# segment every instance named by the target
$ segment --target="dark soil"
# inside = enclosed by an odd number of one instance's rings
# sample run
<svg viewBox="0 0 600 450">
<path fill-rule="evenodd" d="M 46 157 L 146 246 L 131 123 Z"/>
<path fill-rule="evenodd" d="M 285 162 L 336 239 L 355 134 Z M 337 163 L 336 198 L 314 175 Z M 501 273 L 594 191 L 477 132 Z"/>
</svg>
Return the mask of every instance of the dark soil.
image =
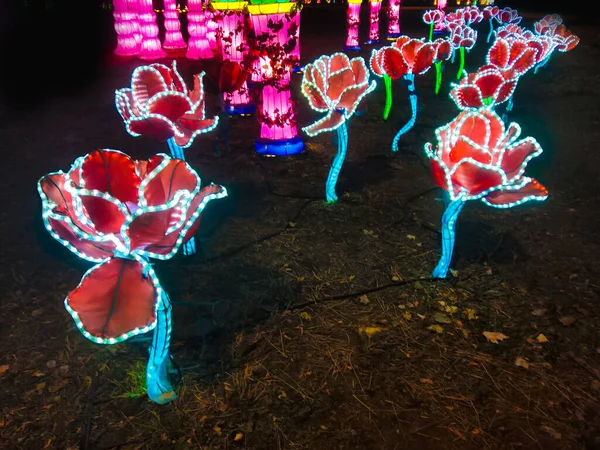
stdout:
<svg viewBox="0 0 600 450">
<path fill-rule="evenodd" d="M 369 97 L 367 115 L 351 119 L 349 153 L 338 184 L 339 203 L 324 204 L 324 183 L 334 152 L 331 133 L 307 140 L 307 151 L 295 157 L 262 159 L 252 152 L 259 128 L 255 118 L 231 118 L 231 153 L 214 156 L 215 136 L 199 140 L 185 154 L 204 180 L 226 185 L 231 196 L 210 205 L 198 236 L 199 254 L 156 263 L 154 268 L 175 303 L 172 352 L 184 375 L 176 401 L 161 407 L 148 401 L 139 384 L 147 356 L 148 340 L 140 339 L 109 347 L 93 345 L 79 334 L 61 302 L 91 265 L 71 254 L 44 231 L 35 181 L 46 172 L 68 168 L 76 157 L 99 147 L 120 149 L 141 160 L 168 149 L 161 143 L 129 137 L 113 104 L 113 90 L 126 86 L 137 60 L 100 63 L 98 71 L 78 70 L 85 81 L 75 90 L 65 90 L 78 56 L 69 55 L 70 66 L 48 65 L 34 71 L 35 63 L 10 66 L 4 97 L 11 106 L 1 109 L 0 138 L 3 160 L 0 230 L 1 259 L 0 372 L 0 448 L 13 449 L 366 449 L 544 449 L 600 449 L 600 326 L 598 148 L 600 134 L 598 57 L 599 27 L 578 17 L 565 17 L 567 24 L 582 40 L 573 52 L 556 55 L 537 75 L 529 74 L 520 81 L 510 119 L 521 123 L 524 136 L 534 136 L 546 150 L 528 169 L 551 191 L 548 202 L 502 211 L 471 201 L 458 222 L 454 275 L 441 282 L 429 278 L 440 254 L 441 191 L 433 189 L 422 145 L 433 139 L 433 130 L 458 114 L 446 92 L 457 65 L 448 65 L 442 93 L 433 95 L 434 71 L 416 79 L 421 108 L 416 126 L 402 138 L 400 153 L 390 155 L 391 137 L 410 115 L 405 89 L 397 82 L 392 113 L 387 123 L 380 118 L 385 94 L 381 86 Z M 303 61 L 343 48 L 344 6 L 307 7 L 302 15 Z M 417 20 L 422 11 L 405 10 L 402 31 L 417 37 L 427 32 Z M 476 69 L 484 61 L 486 25 L 482 23 L 478 49 L 467 55 L 467 70 Z M 181 61 L 180 68 L 186 78 L 211 64 Z M 300 97 L 299 122 L 304 127 L 316 118 Z M 29 103 L 15 102 L 14 90 L 26 88 L 32 82 Z M 508 338 L 493 344 L 483 336 L 483 331 L 504 333 Z M 526 14 L 528 24 L 544 12 Z M 296 95 L 301 75 L 294 76 Z M 110 31 L 110 15 L 102 26 Z"/>
</svg>

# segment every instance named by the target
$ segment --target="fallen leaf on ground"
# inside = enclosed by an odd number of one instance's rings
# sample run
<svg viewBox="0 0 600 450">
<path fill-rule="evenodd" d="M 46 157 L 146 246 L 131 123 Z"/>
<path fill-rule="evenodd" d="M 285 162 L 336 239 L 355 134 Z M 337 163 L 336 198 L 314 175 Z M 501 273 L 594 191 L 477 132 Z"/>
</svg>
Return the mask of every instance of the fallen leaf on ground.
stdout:
<svg viewBox="0 0 600 450">
<path fill-rule="evenodd" d="M 545 315 L 547 311 L 547 309 L 537 309 L 533 311 L 532 310 L 532 315 L 541 317 Z"/>
<path fill-rule="evenodd" d="M 519 356 L 520 357 L 517 357 L 515 361 L 515 365 L 527 369 L 529 368 L 529 363 L 523 358 Z"/>
<path fill-rule="evenodd" d="M 409 234 L 406 237 L 410 240 L 415 240 L 416 238 L 416 236 Z"/>
<path fill-rule="evenodd" d="M 237 433 L 234 438 L 234 441 L 239 441 L 243 438 L 243 434 L 241 433 Z"/>
<path fill-rule="evenodd" d="M 367 305 L 369 302 L 368 296 L 367 295 L 363 295 L 359 297 L 359 302 L 364 305 Z"/>
<path fill-rule="evenodd" d="M 543 426 L 545 425 L 541 426 L 542 430 L 546 431 L 548 434 L 558 440 L 559 439 L 562 437 L 560 433 L 559 433 L 554 429 L 548 426 Z"/>
<path fill-rule="evenodd" d="M 566 316 L 559 319 L 558 320 L 565 326 L 571 326 L 577 319 L 571 316 Z"/>
<path fill-rule="evenodd" d="M 452 322 L 451 319 L 444 314 L 438 313 L 437 313 L 433 315 L 433 318 L 436 322 L 441 323 L 447 324 Z"/>
<path fill-rule="evenodd" d="M 478 316 L 476 316 L 476 314 L 475 310 L 471 309 L 465 309 L 465 311 L 464 311 L 467 316 L 468 320 L 474 320 L 478 318 Z"/>
<path fill-rule="evenodd" d="M 380 327 L 360 327 L 359 329 L 359 333 L 363 333 L 367 335 L 368 337 L 372 337 L 373 335 L 382 331 L 382 328 Z"/>
<path fill-rule="evenodd" d="M 549 342 L 547 338 L 546 338 L 544 334 L 540 334 L 539 336 L 538 334 L 537 341 L 540 343 L 544 343 Z"/>
<path fill-rule="evenodd" d="M 305 320 L 311 320 L 311 317 L 309 313 L 304 311 L 300 313 L 300 317 Z"/>
<path fill-rule="evenodd" d="M 509 338 L 509 337 L 501 333 L 497 332 L 492 332 L 484 331 L 483 334 L 486 338 L 489 341 L 493 343 L 498 344 L 498 340 L 499 341 Z"/>
<path fill-rule="evenodd" d="M 433 385 L 433 380 L 426 378 L 420 378 L 420 381 L 421 383 Z"/>
<path fill-rule="evenodd" d="M 10 366 L 8 365 L 4 365 L 0 366 L 0 376 L 1 376 L 8 371 L 8 370 Z"/>
<path fill-rule="evenodd" d="M 439 334 L 443 333 L 444 330 L 443 329 L 440 325 L 432 325 L 426 328 L 430 330 L 431 330 Z"/>
</svg>

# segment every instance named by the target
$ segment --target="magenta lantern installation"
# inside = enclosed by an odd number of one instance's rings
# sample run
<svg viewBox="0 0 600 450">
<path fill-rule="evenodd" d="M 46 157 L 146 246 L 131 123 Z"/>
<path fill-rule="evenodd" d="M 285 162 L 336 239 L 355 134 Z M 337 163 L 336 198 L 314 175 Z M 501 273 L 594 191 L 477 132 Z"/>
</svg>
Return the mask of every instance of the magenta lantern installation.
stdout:
<svg viewBox="0 0 600 450">
<path fill-rule="evenodd" d="M 165 35 L 165 39 L 163 44 L 163 48 L 168 49 L 178 50 L 186 48 L 186 44 L 181 34 L 180 27 L 179 14 L 177 10 L 176 0 L 164 0 L 164 25 L 166 30 Z"/>
<path fill-rule="evenodd" d="M 446 30 L 444 20 L 442 20 L 435 23 L 433 32 L 437 34 L 442 33 Z M 438 0 L 437 3 L 437 9 L 442 15 L 442 17 L 445 16 L 445 9 L 447 5 L 447 0 Z"/>
<path fill-rule="evenodd" d="M 211 18 L 207 5 L 203 5 L 203 0 L 188 0 L 188 14 L 187 12 L 189 40 L 188 41 L 188 48 L 185 56 L 190 59 L 209 59 L 214 56 L 208 39 L 208 22 Z"/>
<path fill-rule="evenodd" d="M 394 40 L 401 36 L 400 29 L 400 8 L 401 0 L 389 0 L 388 11 L 388 27 L 387 40 Z"/>
<path fill-rule="evenodd" d="M 156 21 L 156 16 L 153 9 L 152 0 L 138 0 L 138 17 L 142 38 L 139 56 L 141 59 L 150 60 L 160 59 L 166 57 L 166 53 L 162 50 L 160 41 L 158 37 L 159 30 Z"/>
<path fill-rule="evenodd" d="M 115 20 L 114 28 L 117 33 L 117 46 L 114 53 L 121 56 L 134 56 L 138 54 L 139 50 L 139 43 L 136 39 L 136 33 L 137 11 L 129 9 L 127 0 L 114 0 L 113 4 L 114 8 L 113 16 Z"/>
<path fill-rule="evenodd" d="M 360 51 L 361 49 L 359 42 L 360 11 L 362 0 L 348 0 L 347 19 L 347 38 L 344 50 L 347 51 Z"/>
<path fill-rule="evenodd" d="M 368 44 L 376 44 L 380 42 L 379 35 L 379 16 L 381 8 L 381 0 L 370 0 L 370 21 L 369 36 L 366 42 Z"/>
<path fill-rule="evenodd" d="M 255 149 L 258 154 L 270 156 L 285 156 L 300 153 L 304 148 L 304 143 L 298 135 L 295 111 L 295 102 L 291 99 L 290 86 L 291 69 L 299 63 L 299 24 L 300 10 L 296 3 L 287 2 L 285 3 L 257 4 L 248 5 L 256 47 L 259 58 L 254 67 L 253 79 L 262 87 L 258 118 L 261 125 L 261 138 L 255 142 Z"/>
</svg>

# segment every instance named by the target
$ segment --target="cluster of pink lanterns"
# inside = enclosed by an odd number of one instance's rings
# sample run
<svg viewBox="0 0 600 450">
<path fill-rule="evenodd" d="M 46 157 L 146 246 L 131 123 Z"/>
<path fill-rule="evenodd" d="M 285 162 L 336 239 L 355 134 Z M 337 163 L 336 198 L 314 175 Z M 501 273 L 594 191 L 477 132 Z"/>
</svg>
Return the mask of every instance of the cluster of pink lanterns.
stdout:
<svg viewBox="0 0 600 450">
<path fill-rule="evenodd" d="M 345 51 L 361 51 L 359 39 L 360 11 L 362 0 L 348 0 L 347 19 L 347 35 Z M 382 4 L 382 0 L 369 0 L 369 29 L 368 38 L 365 44 L 376 44 L 380 42 L 379 29 L 379 17 Z M 387 40 L 396 40 L 400 35 L 400 24 L 399 17 L 401 0 L 389 0 L 387 16 L 388 22 Z"/>
</svg>

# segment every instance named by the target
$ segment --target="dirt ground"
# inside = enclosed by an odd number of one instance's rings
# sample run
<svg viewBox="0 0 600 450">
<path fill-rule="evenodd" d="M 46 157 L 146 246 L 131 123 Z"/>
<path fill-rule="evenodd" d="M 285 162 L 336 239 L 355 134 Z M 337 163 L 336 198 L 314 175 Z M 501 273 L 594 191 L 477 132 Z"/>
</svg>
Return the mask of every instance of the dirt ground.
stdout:
<svg viewBox="0 0 600 450">
<path fill-rule="evenodd" d="M 546 152 L 530 164 L 529 172 L 550 189 L 548 202 L 502 211 L 471 201 L 459 218 L 453 276 L 442 282 L 429 278 L 440 254 L 441 191 L 433 189 L 422 145 L 433 139 L 433 130 L 458 114 L 447 93 L 456 65 L 447 66 L 442 93 L 433 95 L 434 72 L 416 78 L 420 109 L 416 127 L 402 138 L 400 153 L 390 155 L 392 136 L 411 113 L 403 85 L 395 84 L 395 103 L 388 123 L 381 119 L 384 97 L 382 85 L 369 97 L 367 115 L 351 119 L 349 153 L 338 184 L 339 204 L 324 204 L 324 183 L 334 152 L 331 133 L 307 140 L 307 152 L 290 158 L 261 158 L 252 153 L 259 128 L 255 118 L 231 118 L 231 153 L 214 156 L 215 137 L 198 140 L 185 154 L 204 180 L 226 185 L 231 196 L 209 206 L 197 238 L 199 254 L 155 263 L 155 270 L 174 302 L 172 352 L 184 375 L 175 402 L 162 406 L 149 402 L 140 382 L 147 358 L 147 338 L 108 347 L 91 344 L 79 334 L 61 302 L 91 265 L 71 254 L 44 231 L 35 181 L 47 172 L 68 168 L 76 157 L 99 147 L 120 149 L 139 159 L 167 150 L 166 145 L 128 135 L 113 104 L 113 89 L 126 86 L 137 61 L 110 61 L 92 82 L 75 92 L 54 91 L 27 108 L 2 108 L 0 126 L 3 163 L 2 182 L 0 300 L 0 449 L 304 449 L 309 450 L 600 449 L 600 286 L 598 270 L 600 206 L 598 182 L 600 123 L 597 104 L 599 92 L 597 24 L 566 16 L 566 23 L 582 40 L 573 52 L 557 55 L 536 75 L 526 75 L 518 86 L 510 119 L 521 123 L 524 136 L 535 136 Z M 316 7 L 303 11 L 302 44 L 304 62 L 343 47 L 344 8 L 329 6 L 326 21 Z M 419 37 L 427 31 L 417 20 L 420 11 L 403 12 L 403 32 Z M 478 49 L 467 55 L 466 70 L 482 65 L 487 24 L 482 24 Z M 202 62 L 182 61 L 180 68 L 187 80 L 202 67 Z M 316 118 L 300 97 L 299 124 L 305 126 Z M 483 331 L 502 333 L 508 337 L 494 344 L 483 336 Z M 301 75 L 294 75 L 296 96 Z"/>
</svg>

